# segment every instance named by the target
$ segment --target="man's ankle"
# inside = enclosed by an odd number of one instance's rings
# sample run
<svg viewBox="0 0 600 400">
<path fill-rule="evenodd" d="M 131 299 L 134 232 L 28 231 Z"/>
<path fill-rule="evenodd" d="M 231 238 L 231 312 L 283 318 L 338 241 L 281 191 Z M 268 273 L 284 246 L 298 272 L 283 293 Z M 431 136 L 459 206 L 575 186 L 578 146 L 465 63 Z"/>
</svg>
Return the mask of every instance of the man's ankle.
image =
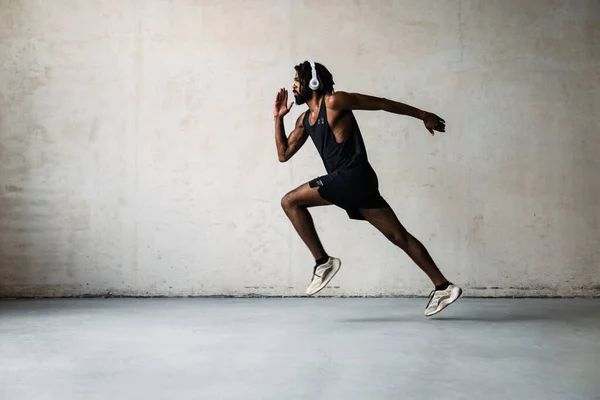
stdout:
<svg viewBox="0 0 600 400">
<path fill-rule="evenodd" d="M 325 256 L 316 260 L 316 265 L 318 266 L 322 264 L 324 264 L 329 260 L 329 256 L 327 255 L 325 255 Z"/>
</svg>

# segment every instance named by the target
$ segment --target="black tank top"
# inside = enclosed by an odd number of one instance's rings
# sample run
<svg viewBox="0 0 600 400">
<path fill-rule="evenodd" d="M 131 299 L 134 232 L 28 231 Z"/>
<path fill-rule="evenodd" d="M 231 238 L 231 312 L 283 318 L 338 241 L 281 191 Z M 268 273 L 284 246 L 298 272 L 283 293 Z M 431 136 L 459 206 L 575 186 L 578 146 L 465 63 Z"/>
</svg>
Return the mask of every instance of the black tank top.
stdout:
<svg viewBox="0 0 600 400">
<path fill-rule="evenodd" d="M 332 129 L 328 123 L 325 103 L 325 99 L 322 99 L 317 119 L 314 125 L 309 125 L 309 112 L 306 112 L 303 121 L 304 129 L 308 132 L 322 159 L 326 170 L 330 174 L 336 171 L 346 169 L 353 169 L 361 166 L 365 167 L 369 166 L 365 145 L 357 122 L 352 112 L 348 111 L 352 119 L 352 132 L 349 133 L 345 141 L 338 144 L 335 139 Z"/>
</svg>

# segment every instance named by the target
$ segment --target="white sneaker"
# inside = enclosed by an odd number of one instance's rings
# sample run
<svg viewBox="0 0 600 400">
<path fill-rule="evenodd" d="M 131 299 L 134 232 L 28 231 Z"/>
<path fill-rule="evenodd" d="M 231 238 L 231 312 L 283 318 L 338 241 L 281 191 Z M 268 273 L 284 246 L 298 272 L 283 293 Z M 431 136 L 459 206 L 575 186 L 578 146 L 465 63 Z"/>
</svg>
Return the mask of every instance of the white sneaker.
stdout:
<svg viewBox="0 0 600 400">
<path fill-rule="evenodd" d="M 306 290 L 306 294 L 310 296 L 317 293 L 327 286 L 327 285 L 339 270 L 341 266 L 341 262 L 340 259 L 333 257 L 329 257 L 329 259 L 326 263 L 316 266 L 315 266 L 312 279 L 307 289 Z"/>
<path fill-rule="evenodd" d="M 430 293 L 429 297 L 429 301 L 426 306 L 425 313 L 424 311 L 425 316 L 431 316 L 438 313 L 458 299 L 462 294 L 462 289 L 459 287 L 451 284 L 444 290 L 434 290 Z"/>
</svg>

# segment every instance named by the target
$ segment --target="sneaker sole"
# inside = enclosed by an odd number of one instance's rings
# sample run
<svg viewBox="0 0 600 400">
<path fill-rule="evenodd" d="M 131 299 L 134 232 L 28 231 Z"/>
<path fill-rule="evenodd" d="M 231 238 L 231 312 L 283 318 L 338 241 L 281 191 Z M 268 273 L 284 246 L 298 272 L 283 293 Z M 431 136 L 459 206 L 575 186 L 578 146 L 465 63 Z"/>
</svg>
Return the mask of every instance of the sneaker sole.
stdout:
<svg viewBox="0 0 600 400">
<path fill-rule="evenodd" d="M 426 314 L 427 317 L 432 316 L 440 312 L 446 308 L 453 303 L 462 296 L 462 290 L 460 287 L 456 287 L 457 290 L 453 290 L 451 295 L 450 298 L 442 300 L 439 305 L 437 309 L 433 312 L 429 314 Z"/>
<path fill-rule="evenodd" d="M 326 280 L 323 283 L 320 287 L 313 292 L 312 293 L 306 292 L 307 296 L 312 296 L 318 293 L 324 289 L 329 283 L 341 268 L 341 262 L 339 259 L 335 259 L 337 260 L 334 260 L 333 270 Z"/>
</svg>

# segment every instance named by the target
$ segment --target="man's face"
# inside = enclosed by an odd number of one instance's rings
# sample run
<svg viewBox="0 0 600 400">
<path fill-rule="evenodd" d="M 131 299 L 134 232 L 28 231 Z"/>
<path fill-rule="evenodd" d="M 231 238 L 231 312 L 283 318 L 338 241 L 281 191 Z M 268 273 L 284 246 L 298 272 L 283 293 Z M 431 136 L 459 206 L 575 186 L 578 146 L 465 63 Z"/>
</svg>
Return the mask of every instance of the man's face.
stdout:
<svg viewBox="0 0 600 400">
<path fill-rule="evenodd" d="M 304 104 L 307 100 L 309 95 L 306 91 L 301 85 L 298 75 L 297 70 L 294 77 L 294 83 L 292 88 L 293 90 L 293 96 L 294 94 L 296 104 L 299 105 Z"/>
</svg>

